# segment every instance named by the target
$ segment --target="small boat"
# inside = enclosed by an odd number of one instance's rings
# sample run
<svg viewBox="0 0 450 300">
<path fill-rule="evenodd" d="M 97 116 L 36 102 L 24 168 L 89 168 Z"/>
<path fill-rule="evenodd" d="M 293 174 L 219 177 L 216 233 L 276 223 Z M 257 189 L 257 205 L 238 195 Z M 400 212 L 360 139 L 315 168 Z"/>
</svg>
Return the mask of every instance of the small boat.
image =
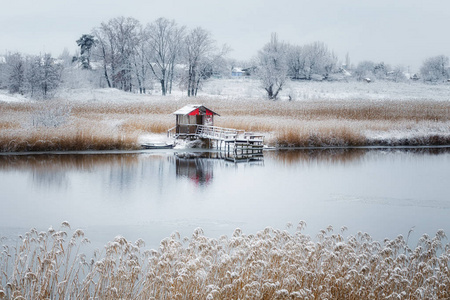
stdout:
<svg viewBox="0 0 450 300">
<path fill-rule="evenodd" d="M 146 143 L 141 145 L 143 149 L 172 149 L 174 146 L 174 144 L 160 143 Z"/>
</svg>

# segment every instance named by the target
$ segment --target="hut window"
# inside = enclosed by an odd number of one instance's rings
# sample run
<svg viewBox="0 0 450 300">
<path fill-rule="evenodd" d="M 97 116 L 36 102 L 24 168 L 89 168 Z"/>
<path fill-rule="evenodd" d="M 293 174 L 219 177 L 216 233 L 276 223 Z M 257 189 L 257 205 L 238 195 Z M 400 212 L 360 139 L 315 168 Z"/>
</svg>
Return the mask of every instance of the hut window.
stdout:
<svg viewBox="0 0 450 300">
<path fill-rule="evenodd" d="M 187 115 L 179 115 L 179 124 L 189 124 L 189 116 Z"/>
<path fill-rule="evenodd" d="M 196 119 L 197 121 L 197 116 L 193 115 L 194 116 L 189 116 L 189 124 L 197 124 Z"/>
</svg>

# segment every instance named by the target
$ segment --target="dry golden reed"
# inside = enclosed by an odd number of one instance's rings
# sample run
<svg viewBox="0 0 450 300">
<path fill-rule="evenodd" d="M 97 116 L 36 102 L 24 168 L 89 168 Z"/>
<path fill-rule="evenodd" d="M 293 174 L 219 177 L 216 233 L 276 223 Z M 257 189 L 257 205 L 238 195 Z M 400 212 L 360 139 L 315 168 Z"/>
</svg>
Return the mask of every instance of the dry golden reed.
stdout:
<svg viewBox="0 0 450 300">
<path fill-rule="evenodd" d="M 231 237 L 223 236 L 217 239 L 205 237 L 201 229 L 196 229 L 191 238 L 182 239 L 177 232 L 162 240 L 157 250 L 147 250 L 142 239 L 133 243 L 120 236 L 107 244 L 102 253 L 96 252 L 91 259 L 80 252 L 80 246 L 88 241 L 81 230 L 75 230 L 71 235 L 66 231 L 70 224 L 64 222 L 60 230 L 50 229 L 45 232 L 38 232 L 34 229 L 22 236 L 20 244 L 16 247 L 4 246 L 4 251 L 0 255 L 0 298 L 5 299 L 447 299 L 450 295 L 450 244 L 443 244 L 447 237 L 441 229 L 433 237 L 424 233 L 415 247 L 410 247 L 407 239 L 400 235 L 393 240 L 375 241 L 366 233 L 359 232 L 344 238 L 345 227 L 336 233 L 331 226 L 319 232 L 314 239 L 302 233 L 305 223 L 300 221 L 295 231 L 290 223 L 287 230 L 267 228 L 253 235 L 247 235 L 237 228 Z"/>
<path fill-rule="evenodd" d="M 222 115 L 215 118 L 217 126 L 238 129 L 265 134 L 267 144 L 278 147 L 316 147 L 388 145 L 392 146 L 403 145 L 450 145 L 450 102 L 438 101 L 363 101 L 347 100 L 274 102 L 265 100 L 221 99 L 204 97 L 194 99 L 195 103 L 205 105 Z M 82 102 L 58 100 L 46 102 L 12 103 L 0 103 L 0 152 L 13 151 L 80 150 L 139 149 L 138 137 L 150 133 L 163 134 L 175 124 L 175 118 L 171 113 L 185 105 L 191 103 L 193 99 L 156 97 L 149 100 L 128 102 Z"/>
</svg>

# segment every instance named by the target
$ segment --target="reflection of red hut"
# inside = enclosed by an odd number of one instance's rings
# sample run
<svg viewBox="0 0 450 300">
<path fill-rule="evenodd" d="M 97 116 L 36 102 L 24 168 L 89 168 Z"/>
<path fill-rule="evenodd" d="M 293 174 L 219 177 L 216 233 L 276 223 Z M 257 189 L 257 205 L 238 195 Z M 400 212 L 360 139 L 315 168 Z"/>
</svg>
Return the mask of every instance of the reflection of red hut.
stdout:
<svg viewBox="0 0 450 300">
<path fill-rule="evenodd" d="M 182 159 L 178 158 L 176 161 L 176 175 L 189 178 L 193 182 L 197 185 L 207 185 L 213 178 L 213 163 L 208 160 L 200 158 L 190 159 Z"/>
<path fill-rule="evenodd" d="M 176 114 L 176 123 L 175 132 L 178 136 L 182 135 L 186 135 L 195 134 L 197 129 L 197 125 L 213 126 L 214 122 L 213 121 L 214 115 L 220 115 L 202 105 L 186 105 L 172 114 Z"/>
</svg>

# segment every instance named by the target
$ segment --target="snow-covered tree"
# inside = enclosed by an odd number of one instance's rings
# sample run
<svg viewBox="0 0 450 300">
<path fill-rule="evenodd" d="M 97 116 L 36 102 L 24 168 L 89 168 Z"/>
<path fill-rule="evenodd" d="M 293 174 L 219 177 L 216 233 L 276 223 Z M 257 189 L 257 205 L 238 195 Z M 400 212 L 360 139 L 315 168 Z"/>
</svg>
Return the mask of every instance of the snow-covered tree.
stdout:
<svg viewBox="0 0 450 300">
<path fill-rule="evenodd" d="M 371 61 L 363 61 L 359 63 L 354 71 L 354 75 L 355 74 L 357 80 L 362 80 L 366 78 L 373 78 L 374 75 L 375 63 Z"/>
<path fill-rule="evenodd" d="M 98 41 L 98 46 L 96 50 L 96 58 L 102 62 L 104 77 L 107 83 L 108 87 L 118 88 L 127 91 L 131 91 L 133 83 L 133 74 L 132 70 L 133 64 L 133 57 L 136 45 L 139 41 L 140 24 L 138 20 L 131 18 L 118 17 L 108 21 L 107 23 L 102 23 L 100 27 L 93 29 L 93 35 Z"/>
<path fill-rule="evenodd" d="M 185 27 L 179 27 L 174 20 L 170 21 L 164 18 L 160 18 L 152 23 L 148 24 L 145 31 L 146 39 L 146 45 L 149 50 L 149 54 L 147 58 L 149 66 L 154 76 L 160 82 L 162 95 L 166 95 L 167 92 L 171 93 L 172 84 L 174 73 L 174 67 L 177 60 L 181 54 L 181 48 L 184 35 Z"/>
<path fill-rule="evenodd" d="M 83 34 L 80 39 L 79 38 L 76 42 L 77 44 L 80 48 L 80 55 L 78 58 L 80 61 L 81 65 L 83 69 L 91 69 L 90 59 L 91 57 L 91 51 L 95 46 L 97 41 L 96 41 L 94 36 L 89 34 Z"/>
<path fill-rule="evenodd" d="M 6 68 L 7 70 L 6 60 L 5 56 L 1 56 L 0 54 L 0 89 L 4 89 L 7 88 L 7 84 L 8 80 L 7 77 L 7 73 Z"/>
<path fill-rule="evenodd" d="M 218 50 L 213 39 L 212 38 L 210 33 L 202 28 L 198 27 L 192 30 L 184 37 L 184 47 L 183 51 L 184 55 L 184 61 L 188 68 L 183 80 L 188 92 L 188 96 L 196 96 L 199 88 L 200 88 L 202 81 L 210 77 L 219 63 L 224 63 L 223 59 L 229 49 L 225 46 L 220 50 Z"/>
<path fill-rule="evenodd" d="M 349 53 L 347 51 L 345 58 L 345 64 L 343 66 L 344 69 L 347 70 L 352 70 L 352 66 Z"/>
<path fill-rule="evenodd" d="M 432 57 L 425 60 L 420 70 L 422 76 L 425 81 L 437 82 L 444 81 L 448 80 L 450 76 L 449 63 L 449 57 L 444 55 L 437 55 L 439 56 Z"/>
<path fill-rule="evenodd" d="M 8 89 L 10 93 L 18 93 L 23 94 L 25 91 L 25 60 L 20 53 L 15 53 L 7 56 L 6 59 L 6 65 L 7 79 Z"/>
<path fill-rule="evenodd" d="M 270 42 L 265 45 L 258 53 L 257 60 L 257 70 L 256 74 L 261 81 L 261 85 L 265 90 L 269 99 L 276 100 L 280 91 L 282 90 L 288 78 L 288 68 L 286 62 L 288 46 L 285 43 L 278 41 L 278 37 L 276 33 L 272 33 Z"/>
<path fill-rule="evenodd" d="M 316 75 L 323 76 L 325 79 L 332 72 L 336 69 L 337 62 L 337 58 L 333 52 L 329 51 L 328 47 L 322 42 L 316 42 L 304 46 L 303 52 L 306 57 L 306 63 L 305 68 L 307 79 L 311 79 L 312 75 Z"/>
<path fill-rule="evenodd" d="M 388 72 L 388 79 L 395 82 L 403 82 L 407 80 L 407 78 L 404 72 L 404 67 L 399 65 L 395 67 L 392 69 L 393 70 Z"/>
<path fill-rule="evenodd" d="M 388 78 L 388 75 L 391 71 L 391 67 L 383 62 L 380 62 L 374 66 L 373 73 L 375 77 L 375 78 L 379 79 L 384 80 Z"/>
<path fill-rule="evenodd" d="M 326 78 L 331 74 L 338 70 L 337 64 L 338 60 L 336 56 L 323 42 L 315 42 L 304 46 L 288 45 L 287 57 L 286 61 L 288 68 L 288 74 L 291 79 L 304 79 L 309 80 L 314 77 L 321 78 Z"/>
<path fill-rule="evenodd" d="M 288 76 L 292 79 L 298 80 L 299 79 L 306 79 L 307 75 L 306 66 L 306 60 L 307 58 L 304 52 L 304 48 L 302 46 L 294 45 L 288 45 L 286 61 L 288 69 Z"/>
<path fill-rule="evenodd" d="M 151 82 L 149 74 L 150 73 L 149 69 L 148 57 L 150 56 L 148 52 L 147 45 L 147 41 L 148 37 L 144 29 L 140 28 L 138 35 L 138 41 L 135 45 L 134 53 L 133 58 L 133 71 L 134 71 L 140 94 L 144 93 L 145 94 L 148 87 L 150 86 Z"/>
<path fill-rule="evenodd" d="M 61 75 L 63 70 L 63 66 L 56 61 L 50 54 L 45 54 L 42 56 L 36 56 L 28 58 L 28 63 L 27 67 L 26 76 L 28 86 L 31 97 L 48 99 L 52 97 L 54 93 L 59 86 L 61 82 Z"/>
</svg>

